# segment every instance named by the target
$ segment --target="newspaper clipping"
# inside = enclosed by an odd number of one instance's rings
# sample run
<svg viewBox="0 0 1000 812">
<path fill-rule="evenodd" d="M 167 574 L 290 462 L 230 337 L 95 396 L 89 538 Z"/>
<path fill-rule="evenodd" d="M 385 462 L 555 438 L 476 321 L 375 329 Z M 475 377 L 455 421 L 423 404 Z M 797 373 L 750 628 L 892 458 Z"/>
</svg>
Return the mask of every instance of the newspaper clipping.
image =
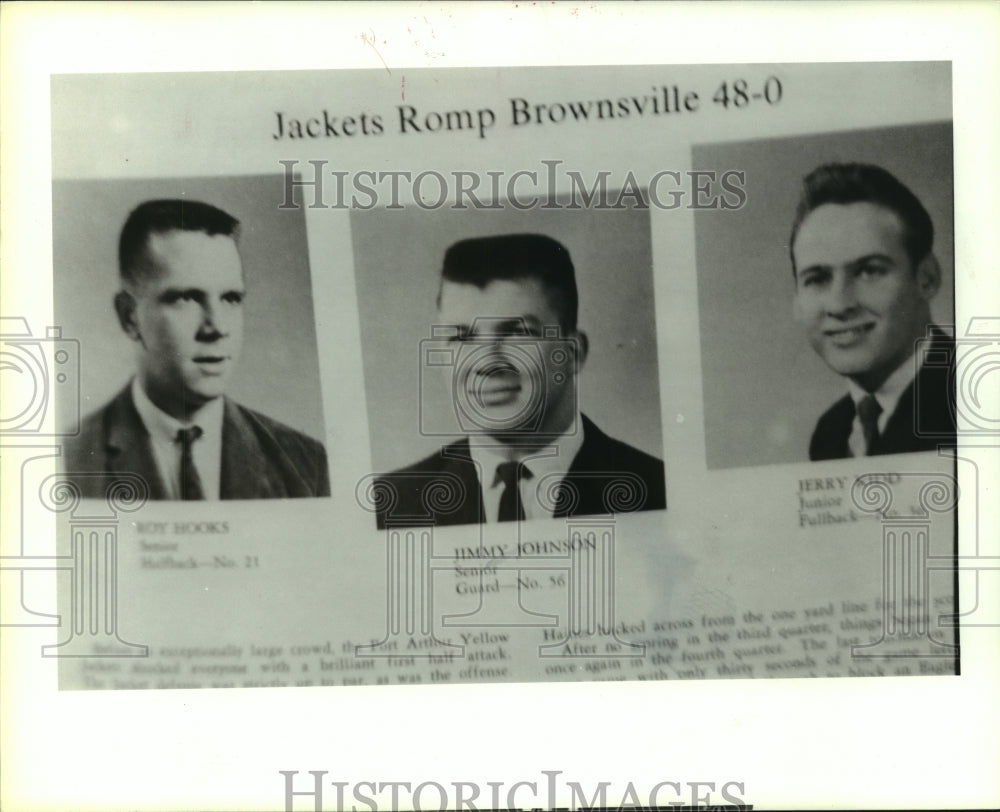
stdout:
<svg viewBox="0 0 1000 812">
<path fill-rule="evenodd" d="M 958 675 L 956 503 L 963 459 L 956 454 L 956 365 L 984 336 L 954 320 L 952 70 L 948 62 L 54 75 L 51 81 L 54 328 L 5 322 L 6 343 L 59 373 L 50 390 L 63 453 L 22 464 L 23 522 L 57 519 L 59 642 L 49 647 L 64 690 L 245 688 L 465 683 Z"/>
</svg>

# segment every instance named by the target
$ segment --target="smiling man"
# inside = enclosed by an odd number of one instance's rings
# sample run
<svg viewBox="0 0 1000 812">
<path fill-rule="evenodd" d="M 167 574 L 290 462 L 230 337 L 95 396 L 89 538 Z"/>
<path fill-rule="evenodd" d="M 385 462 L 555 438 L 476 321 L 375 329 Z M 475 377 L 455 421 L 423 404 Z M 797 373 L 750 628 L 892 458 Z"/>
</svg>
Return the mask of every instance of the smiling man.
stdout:
<svg viewBox="0 0 1000 812">
<path fill-rule="evenodd" d="M 438 299 L 439 342 L 426 349 L 425 363 L 445 367 L 450 374 L 454 423 L 466 436 L 416 464 L 382 477 L 378 483 L 386 507 L 377 515 L 381 527 L 389 520 L 418 524 L 486 523 L 661 509 L 666 508 L 663 461 L 606 435 L 578 408 L 578 379 L 588 356 L 588 337 L 577 326 L 578 296 L 574 267 L 565 246 L 541 234 L 512 234 L 463 240 L 449 247 L 444 257 Z"/>
<path fill-rule="evenodd" d="M 66 442 L 66 469 L 87 497 L 102 497 L 117 473 L 134 473 L 146 479 L 152 499 L 199 500 L 329 496 L 327 459 L 323 445 L 269 418 L 237 404 L 224 396 L 242 350 L 243 330 L 244 274 L 237 246 L 239 222 L 211 204 L 182 200 L 153 200 L 141 204 L 127 217 L 119 241 L 120 290 L 113 299 L 120 326 L 135 346 L 136 376 L 109 404 L 85 420 L 79 435 Z"/>
<path fill-rule="evenodd" d="M 954 341 L 932 322 L 929 304 L 941 286 L 941 272 L 933 251 L 933 227 L 929 214 L 916 196 L 894 176 L 880 167 L 861 164 L 827 164 L 806 176 L 790 242 L 795 287 L 794 312 L 814 350 L 832 370 L 845 378 L 849 393 L 820 417 L 810 443 L 810 459 L 816 460 L 933 450 L 942 444 L 954 444 L 955 425 L 953 389 Z"/>
</svg>

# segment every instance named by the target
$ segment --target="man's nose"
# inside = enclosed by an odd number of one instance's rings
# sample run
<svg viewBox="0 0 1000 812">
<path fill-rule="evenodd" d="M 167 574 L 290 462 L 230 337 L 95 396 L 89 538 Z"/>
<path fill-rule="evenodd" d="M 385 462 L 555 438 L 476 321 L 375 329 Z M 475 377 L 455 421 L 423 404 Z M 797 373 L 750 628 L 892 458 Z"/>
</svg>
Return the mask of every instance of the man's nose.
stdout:
<svg viewBox="0 0 1000 812">
<path fill-rule="evenodd" d="M 223 310 L 218 305 L 211 302 L 205 302 L 202 307 L 202 317 L 197 336 L 199 340 L 208 341 L 213 341 L 228 335 L 231 329 L 228 318 L 223 314 Z"/>
<path fill-rule="evenodd" d="M 481 344 L 476 353 L 477 362 L 475 368 L 475 374 L 480 376 L 494 374 L 497 365 L 510 365 L 512 361 L 512 352 L 508 346 L 506 337 L 497 335 L 483 335 L 478 336 Z"/>
<path fill-rule="evenodd" d="M 858 306 L 856 290 L 853 277 L 846 273 L 834 274 L 827 292 L 826 311 L 832 315 L 843 315 L 852 313 Z"/>
</svg>

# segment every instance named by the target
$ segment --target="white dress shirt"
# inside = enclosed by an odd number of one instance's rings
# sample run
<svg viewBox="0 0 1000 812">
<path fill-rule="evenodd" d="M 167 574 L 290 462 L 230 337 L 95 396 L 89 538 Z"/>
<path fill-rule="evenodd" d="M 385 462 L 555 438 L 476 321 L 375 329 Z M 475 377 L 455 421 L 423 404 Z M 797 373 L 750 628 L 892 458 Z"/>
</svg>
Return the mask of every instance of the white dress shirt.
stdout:
<svg viewBox="0 0 1000 812">
<path fill-rule="evenodd" d="M 188 422 L 182 422 L 165 413 L 153 404 L 135 377 L 132 383 L 131 393 L 137 411 L 149 435 L 154 459 L 169 499 L 181 499 L 180 469 L 181 465 L 181 445 L 177 438 L 178 431 L 196 425 L 202 430 L 202 434 L 192 445 L 192 458 L 199 475 L 205 500 L 218 500 L 220 496 L 222 433 L 224 403 L 222 397 L 211 400 L 195 413 Z"/>
<path fill-rule="evenodd" d="M 574 432 L 562 435 L 556 441 L 542 449 L 524 454 L 518 453 L 519 449 L 498 443 L 494 445 L 475 444 L 487 438 L 476 438 L 470 445 L 470 455 L 484 481 L 481 482 L 484 503 L 485 521 L 491 523 L 498 521 L 500 501 L 505 486 L 497 478 L 497 468 L 502 462 L 519 461 L 532 473 L 531 479 L 523 478 L 520 483 L 522 504 L 526 520 L 552 517 L 551 499 L 544 504 L 538 500 L 537 489 L 543 478 L 557 475 L 560 481 L 568 472 L 583 443 L 583 426 L 578 414 Z"/>
<path fill-rule="evenodd" d="M 848 442 L 849 450 L 854 457 L 866 457 L 866 444 L 860 419 L 857 413 L 857 407 L 861 400 L 869 394 L 873 396 L 881 408 L 877 421 L 879 435 L 883 433 L 890 418 L 895 411 L 902 394 L 914 379 L 917 371 L 915 364 L 916 355 L 912 355 L 897 368 L 875 392 L 869 393 L 851 380 L 847 380 L 850 395 L 855 405 L 856 412 Z"/>
</svg>

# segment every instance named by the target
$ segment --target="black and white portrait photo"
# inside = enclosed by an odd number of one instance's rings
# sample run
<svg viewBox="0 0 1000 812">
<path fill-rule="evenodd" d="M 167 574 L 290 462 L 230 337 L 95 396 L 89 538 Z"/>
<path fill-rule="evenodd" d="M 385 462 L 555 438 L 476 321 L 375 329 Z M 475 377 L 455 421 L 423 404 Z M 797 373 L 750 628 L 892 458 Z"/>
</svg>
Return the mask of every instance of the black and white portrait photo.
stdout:
<svg viewBox="0 0 1000 812">
<path fill-rule="evenodd" d="M 84 497 L 102 498 L 117 475 L 137 475 L 145 481 L 151 500 L 218 500 L 329 496 L 329 472 L 324 443 L 304 217 L 276 209 L 280 178 L 252 177 L 213 180 L 128 182 L 70 181 L 54 183 L 55 306 L 58 323 L 79 338 L 81 349 L 81 424 L 65 445 L 64 469 Z"/>
<path fill-rule="evenodd" d="M 656 343 L 647 212 L 638 209 L 582 211 L 377 211 L 351 214 L 366 382 L 369 398 L 373 460 L 384 473 L 378 484 L 388 507 L 377 515 L 380 525 L 397 520 L 439 525 L 499 522 L 664 509 L 666 502 L 660 426 Z"/>
<path fill-rule="evenodd" d="M 932 450 L 954 442 L 954 343 L 949 331 L 954 321 L 952 131 L 948 122 L 693 147 L 698 167 L 740 166 L 746 174 L 747 204 L 737 212 L 699 212 L 695 218 L 704 392 L 707 466 L 712 469 L 797 461 L 840 459 Z"/>
</svg>

